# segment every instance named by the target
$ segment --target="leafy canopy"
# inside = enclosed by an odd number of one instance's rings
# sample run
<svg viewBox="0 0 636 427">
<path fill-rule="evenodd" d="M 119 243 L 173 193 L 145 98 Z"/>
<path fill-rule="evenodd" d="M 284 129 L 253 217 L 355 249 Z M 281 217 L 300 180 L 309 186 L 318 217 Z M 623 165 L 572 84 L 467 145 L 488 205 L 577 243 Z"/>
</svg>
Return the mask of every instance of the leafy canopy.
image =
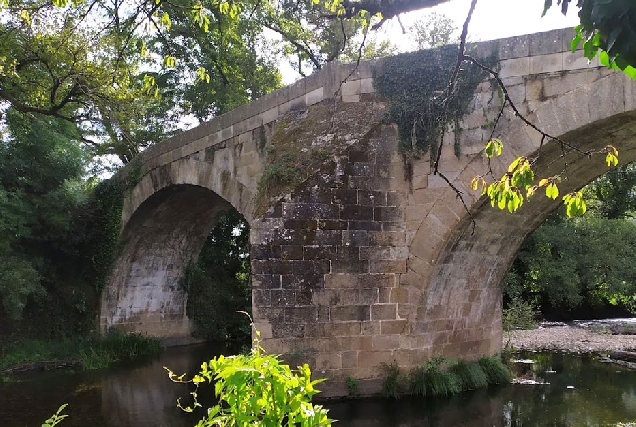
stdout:
<svg viewBox="0 0 636 427">
<path fill-rule="evenodd" d="M 592 59 L 598 54 L 601 63 L 623 71 L 632 78 L 636 78 L 636 3 L 630 0 L 576 0 L 576 5 L 579 9 L 580 24 L 575 28 L 576 35 L 571 44 L 573 50 L 583 42 L 584 53 L 587 58 Z M 563 14 L 567 13 L 569 7 L 573 0 L 557 0 L 556 4 L 560 6 Z M 553 0 L 545 0 L 544 13 L 554 4 Z"/>
</svg>

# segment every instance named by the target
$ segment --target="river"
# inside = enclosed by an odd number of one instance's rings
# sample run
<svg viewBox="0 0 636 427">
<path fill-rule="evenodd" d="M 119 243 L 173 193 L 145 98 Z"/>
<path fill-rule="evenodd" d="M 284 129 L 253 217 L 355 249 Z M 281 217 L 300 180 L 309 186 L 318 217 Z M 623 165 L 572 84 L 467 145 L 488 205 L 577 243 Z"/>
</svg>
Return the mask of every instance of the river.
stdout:
<svg viewBox="0 0 636 427">
<path fill-rule="evenodd" d="M 611 364 L 602 363 L 590 357 L 561 354 L 531 354 L 523 355 L 536 361 L 529 368 L 529 375 L 550 384 L 538 385 L 515 384 L 460 394 L 451 398 L 425 400 L 413 398 L 394 400 L 378 398 L 327 402 L 331 418 L 339 420 L 335 425 L 343 427 L 432 426 L 499 426 L 503 427 L 522 426 L 610 426 L 619 422 L 636 421 L 636 372 Z M 100 372 L 40 372 L 14 377 L 12 382 L 0 383 L 0 427 L 37 427 L 64 402 L 69 404 L 66 412 L 69 416 L 60 427 L 180 427 L 193 426 L 203 414 L 186 414 L 174 406 L 178 396 L 188 398 L 188 385 L 171 383 L 162 366 L 169 366 L 174 372 L 192 372 L 216 350 L 212 346 L 169 348 L 158 359 L 148 363 Z"/>
</svg>

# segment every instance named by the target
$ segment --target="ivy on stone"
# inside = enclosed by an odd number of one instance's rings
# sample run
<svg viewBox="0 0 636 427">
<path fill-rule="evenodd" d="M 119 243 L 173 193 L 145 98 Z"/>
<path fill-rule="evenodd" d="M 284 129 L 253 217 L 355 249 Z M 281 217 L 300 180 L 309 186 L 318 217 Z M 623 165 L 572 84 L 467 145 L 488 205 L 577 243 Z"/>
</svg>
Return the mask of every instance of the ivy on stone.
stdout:
<svg viewBox="0 0 636 427">
<path fill-rule="evenodd" d="M 444 105 L 448 83 L 459 53 L 457 45 L 446 45 L 435 49 L 406 53 L 385 59 L 374 72 L 374 85 L 379 94 L 388 101 L 387 121 L 398 124 L 400 151 L 417 157 L 430 151 L 432 161 L 436 158 L 442 133 L 448 130 L 449 125 L 453 125 L 457 135 L 461 130 L 459 126 L 461 119 L 465 114 L 478 84 L 486 77 L 486 73 L 469 63 L 465 63 L 464 68 L 460 71 L 455 89 L 444 112 Z M 456 142 L 454 154 L 459 155 L 459 147 Z"/>
</svg>

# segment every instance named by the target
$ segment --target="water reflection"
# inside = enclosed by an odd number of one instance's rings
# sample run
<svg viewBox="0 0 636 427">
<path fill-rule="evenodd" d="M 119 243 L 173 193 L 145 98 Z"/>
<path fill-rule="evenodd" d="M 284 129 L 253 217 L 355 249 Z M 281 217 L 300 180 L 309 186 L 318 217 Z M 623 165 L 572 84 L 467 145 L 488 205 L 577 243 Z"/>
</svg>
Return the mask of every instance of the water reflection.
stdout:
<svg viewBox="0 0 636 427">
<path fill-rule="evenodd" d="M 336 425 L 340 427 L 384 427 L 388 426 L 411 427 L 436 427 L 457 426 L 468 427 L 501 426 L 501 415 L 503 411 L 503 400 L 490 390 L 481 390 L 471 393 L 466 393 L 447 399 L 424 399 L 411 398 L 399 400 L 373 399 L 335 403 L 329 405 L 331 418 L 339 420 Z"/>
<path fill-rule="evenodd" d="M 512 385 L 466 393 L 446 399 L 421 399 L 413 398 L 400 400 L 370 399 L 327 403 L 331 417 L 339 420 L 335 426 L 367 427 L 454 426 L 470 427 L 485 426 L 508 427 L 561 426 L 604 426 L 629 421 L 636 421 L 636 372 L 618 366 L 603 364 L 589 358 L 558 354 L 550 355 L 531 354 L 525 356 L 537 361 L 530 368 L 528 375 L 550 383 L 545 385 Z M 68 418 L 60 427 L 130 427 L 161 426 L 180 427 L 193 426 L 203 414 L 185 414 L 174 406 L 179 396 L 188 398 L 188 385 L 171 383 L 162 367 L 166 365 L 176 372 L 195 372 L 203 361 L 218 353 L 219 349 L 212 347 L 170 349 L 158 360 L 145 365 L 98 373 L 66 373 L 62 372 L 38 373 L 22 377 L 19 383 L 0 384 L 0 427 L 38 426 L 63 403 L 69 403 Z M 211 386 L 201 399 L 211 402 Z"/>
</svg>

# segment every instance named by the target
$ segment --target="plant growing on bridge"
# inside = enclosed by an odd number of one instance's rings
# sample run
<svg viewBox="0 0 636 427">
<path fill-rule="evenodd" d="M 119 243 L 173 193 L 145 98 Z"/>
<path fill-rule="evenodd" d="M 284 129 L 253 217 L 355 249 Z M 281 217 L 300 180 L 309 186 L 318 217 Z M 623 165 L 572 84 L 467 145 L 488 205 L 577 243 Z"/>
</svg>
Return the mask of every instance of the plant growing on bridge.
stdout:
<svg viewBox="0 0 636 427">
<path fill-rule="evenodd" d="M 220 404 L 209 408 L 206 417 L 197 424 L 198 427 L 213 426 L 241 427 L 254 426 L 270 427 L 277 426 L 331 427 L 331 421 L 327 415 L 327 410 L 321 406 L 312 404 L 311 399 L 318 391 L 315 387 L 320 381 L 312 381 L 310 367 L 306 364 L 299 366 L 295 372 L 287 365 L 280 363 L 278 356 L 266 354 L 259 342 L 260 334 L 257 330 L 252 350 L 248 355 L 219 356 L 201 365 L 201 371 L 189 381 L 183 381 L 183 375 L 178 377 L 168 369 L 170 378 L 176 382 L 191 382 L 197 387 L 191 394 L 194 400 L 193 405 L 184 407 L 178 401 L 178 406 L 189 413 L 201 405 L 197 399 L 197 391 L 200 384 L 214 382 L 215 392 Z"/>
<path fill-rule="evenodd" d="M 445 45 L 432 50 L 425 50 L 397 55 L 386 59 L 380 68 L 374 72 L 374 84 L 379 94 L 388 100 L 387 121 L 398 124 L 400 151 L 409 157 L 417 157 L 431 151 L 431 164 L 438 160 L 438 149 L 441 137 L 451 124 L 455 133 L 455 154 L 459 155 L 460 120 L 466 113 L 476 87 L 488 75 L 481 69 L 470 65 L 458 74 L 456 86 L 451 96 L 447 98 L 445 90 L 460 48 L 456 45 Z M 489 64 L 494 64 L 494 57 L 485 61 Z"/>
</svg>

